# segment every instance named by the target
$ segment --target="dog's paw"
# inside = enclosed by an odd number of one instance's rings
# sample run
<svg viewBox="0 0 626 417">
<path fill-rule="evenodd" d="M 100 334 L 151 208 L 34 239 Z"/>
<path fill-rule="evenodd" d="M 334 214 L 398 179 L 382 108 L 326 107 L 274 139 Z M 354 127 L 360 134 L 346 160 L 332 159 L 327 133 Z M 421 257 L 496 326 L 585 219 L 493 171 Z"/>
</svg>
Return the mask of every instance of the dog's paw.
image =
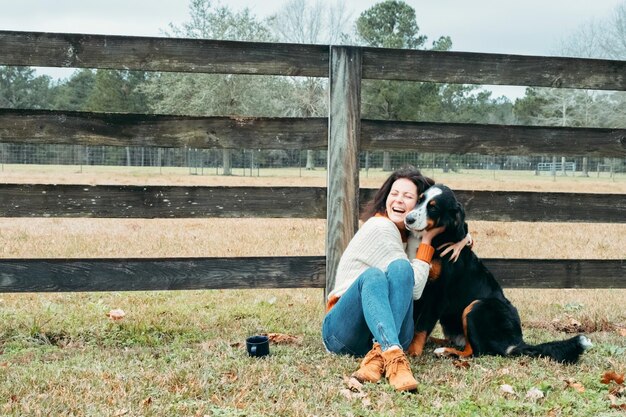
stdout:
<svg viewBox="0 0 626 417">
<path fill-rule="evenodd" d="M 450 350 L 444 347 L 440 347 L 438 348 L 437 348 L 433 351 L 436 356 L 443 357 L 449 357 L 456 356 L 455 354 L 449 351 Z"/>
<path fill-rule="evenodd" d="M 589 348 L 593 347 L 593 344 L 590 339 L 585 336 L 581 335 L 579 337 L 579 342 L 581 346 L 584 350 L 591 349 Z"/>
</svg>

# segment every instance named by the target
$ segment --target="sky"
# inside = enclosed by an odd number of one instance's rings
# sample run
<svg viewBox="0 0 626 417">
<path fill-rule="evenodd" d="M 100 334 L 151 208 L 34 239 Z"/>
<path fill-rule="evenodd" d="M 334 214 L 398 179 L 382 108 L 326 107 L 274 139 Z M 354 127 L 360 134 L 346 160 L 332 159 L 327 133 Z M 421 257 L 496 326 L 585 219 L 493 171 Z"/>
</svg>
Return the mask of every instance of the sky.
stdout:
<svg viewBox="0 0 626 417">
<path fill-rule="evenodd" d="M 592 19 L 601 20 L 607 19 L 618 4 L 625 0 L 406 0 L 416 11 L 420 34 L 428 36 L 428 44 L 441 36 L 451 36 L 454 51 L 458 51 L 534 55 L 556 55 L 560 42 L 572 34 L 582 25 L 589 23 Z M 162 36 L 170 23 L 178 25 L 188 20 L 188 0 L 0 0 L 0 30 L 8 30 L 150 36 Z M 287 0 L 266 0 L 260 1 L 240 0 L 221 1 L 233 10 L 238 10 L 248 7 L 258 18 L 264 18 L 278 11 Z M 362 12 L 379 1 L 373 0 L 344 0 L 346 9 L 354 19 Z M 512 98 L 523 94 L 523 87 L 493 87 L 495 95 L 505 94 Z M 54 77 L 68 77 L 72 71 L 55 69 L 39 70 L 38 73 L 46 73 Z"/>
</svg>

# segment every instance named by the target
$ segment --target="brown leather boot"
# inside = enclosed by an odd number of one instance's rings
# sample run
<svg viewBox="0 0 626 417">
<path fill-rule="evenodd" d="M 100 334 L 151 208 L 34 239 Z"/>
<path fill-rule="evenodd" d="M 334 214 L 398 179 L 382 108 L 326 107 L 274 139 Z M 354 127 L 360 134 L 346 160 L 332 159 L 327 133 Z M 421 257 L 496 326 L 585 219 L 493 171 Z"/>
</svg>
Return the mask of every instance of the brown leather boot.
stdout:
<svg viewBox="0 0 626 417">
<path fill-rule="evenodd" d="M 388 379 L 390 384 L 398 391 L 411 391 L 417 388 L 418 384 L 411 371 L 409 362 L 402 349 L 391 349 L 381 353 L 384 361 L 385 375 Z"/>
<path fill-rule="evenodd" d="M 373 347 L 366 355 L 362 361 L 359 369 L 352 374 L 352 376 L 361 382 L 370 382 L 375 383 L 379 381 L 384 373 L 384 363 L 380 344 L 374 343 Z"/>
</svg>

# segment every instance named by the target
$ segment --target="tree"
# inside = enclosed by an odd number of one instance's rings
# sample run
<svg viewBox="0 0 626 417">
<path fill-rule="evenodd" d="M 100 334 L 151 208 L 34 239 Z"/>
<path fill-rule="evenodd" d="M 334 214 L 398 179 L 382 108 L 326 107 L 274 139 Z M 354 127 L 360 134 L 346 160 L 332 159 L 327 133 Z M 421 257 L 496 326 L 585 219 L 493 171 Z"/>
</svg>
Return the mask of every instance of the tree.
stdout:
<svg viewBox="0 0 626 417">
<path fill-rule="evenodd" d="M 440 107 L 439 86 L 433 83 L 411 83 L 392 81 L 364 80 L 362 94 L 363 100 L 363 117 L 391 120 L 404 120 L 427 119 L 429 115 L 436 114 L 436 109 Z M 420 49 L 426 44 L 427 37 L 419 34 L 419 29 L 414 8 L 401 1 L 387 0 L 373 6 L 362 13 L 356 21 L 356 31 L 357 39 L 360 43 L 375 47 L 413 49 Z M 433 43 L 433 48 L 440 50 L 448 50 L 451 46 L 451 41 L 449 37 L 443 37 Z M 383 155 L 383 170 L 388 171 L 392 170 L 390 153 L 386 151 Z"/>
<path fill-rule="evenodd" d="M 558 89 L 545 89 L 529 88 L 524 98 L 516 101 L 515 108 L 516 115 L 525 123 L 559 126 L 590 127 L 623 127 L 626 119 L 626 92 L 607 93 L 590 90 Z M 583 24 L 574 32 L 561 42 L 555 55 L 588 58 L 626 59 L 626 2 L 622 2 L 608 19 L 592 20 Z M 582 175 L 588 176 L 588 158 L 583 155 Z"/>
<path fill-rule="evenodd" d="M 277 77 L 239 75 L 199 74 L 161 73 L 149 79 L 141 88 L 149 96 L 152 110 L 159 113 L 224 116 L 241 114 L 259 116 L 276 116 L 281 110 L 281 95 L 286 83 Z M 190 20 L 178 27 L 170 23 L 170 31 L 165 35 L 193 38 L 250 41 L 270 41 L 275 40 L 269 29 L 255 18 L 247 8 L 235 13 L 226 6 L 215 5 L 209 0 L 191 0 L 189 8 Z M 223 149 L 223 163 L 224 175 L 231 175 L 231 153 L 229 149 Z"/>
<path fill-rule="evenodd" d="M 47 76 L 35 76 L 35 70 L 29 67 L 0 66 L 0 108 L 18 108 L 33 109 L 50 108 L 50 95 L 51 79 Z"/>
<path fill-rule="evenodd" d="M 415 10 L 410 6 L 402 1 L 392 0 L 386 0 L 386 1 L 376 4 L 362 13 L 356 21 L 356 28 L 358 36 L 369 46 L 387 48 L 418 49 L 425 44 L 427 37 L 419 35 L 419 27 L 417 24 Z"/>
<path fill-rule="evenodd" d="M 55 109 L 75 111 L 83 111 L 87 109 L 87 102 L 93 90 L 95 82 L 95 72 L 90 69 L 81 69 L 76 71 L 65 81 L 60 83 L 54 87 L 53 96 L 53 104 Z"/>
<path fill-rule="evenodd" d="M 288 0 L 277 13 L 269 17 L 267 21 L 279 41 L 293 43 L 316 44 L 336 44 L 342 36 L 349 19 L 349 13 L 346 12 L 345 1 L 341 0 L 330 4 L 320 1 L 313 3 L 302 0 Z M 286 91 L 286 100 L 291 104 L 286 115 L 300 117 L 318 117 L 327 115 L 327 83 L 325 79 L 310 77 L 295 77 L 291 79 L 292 87 Z M 313 150 L 307 150 L 306 170 L 311 170 L 315 167 Z"/>
<path fill-rule="evenodd" d="M 607 58 L 622 60 L 626 59 L 626 1 L 624 1 L 614 8 L 614 14 L 610 17 L 607 25 L 602 25 L 605 35 L 601 41 L 601 47 Z"/>
</svg>

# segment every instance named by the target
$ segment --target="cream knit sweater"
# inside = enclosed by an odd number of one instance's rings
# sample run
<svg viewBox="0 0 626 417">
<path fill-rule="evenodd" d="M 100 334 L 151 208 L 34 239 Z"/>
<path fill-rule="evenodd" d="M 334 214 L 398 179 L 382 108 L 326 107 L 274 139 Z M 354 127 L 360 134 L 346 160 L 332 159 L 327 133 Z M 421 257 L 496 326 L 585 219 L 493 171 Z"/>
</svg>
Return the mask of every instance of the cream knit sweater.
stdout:
<svg viewBox="0 0 626 417">
<path fill-rule="evenodd" d="M 340 260 L 337 271 L 334 288 L 328 295 L 329 300 L 340 297 L 364 271 L 371 267 L 376 267 L 385 272 L 389 264 L 398 259 L 405 259 L 410 260 L 414 273 L 413 299 L 416 300 L 420 298 L 426 283 L 431 265 L 424 261 L 415 258 L 415 253 L 411 254 L 411 259 L 406 255 L 406 243 L 402 242 L 402 237 L 396 225 L 386 217 L 371 217 L 361 227 L 349 243 Z"/>
</svg>

